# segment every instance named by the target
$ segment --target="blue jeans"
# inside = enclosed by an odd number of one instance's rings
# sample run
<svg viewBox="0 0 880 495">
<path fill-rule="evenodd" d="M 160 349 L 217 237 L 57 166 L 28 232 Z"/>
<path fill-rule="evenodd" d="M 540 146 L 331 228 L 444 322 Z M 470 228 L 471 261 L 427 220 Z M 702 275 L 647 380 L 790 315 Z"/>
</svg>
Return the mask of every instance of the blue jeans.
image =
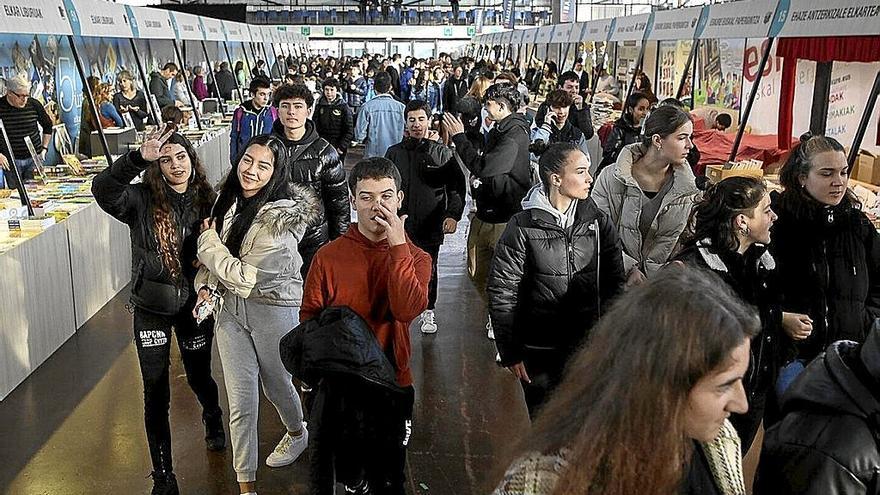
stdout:
<svg viewBox="0 0 880 495">
<path fill-rule="evenodd" d="M 33 180 L 35 165 L 33 159 L 28 158 L 26 159 L 15 159 L 14 162 L 23 181 Z M 17 180 L 13 171 L 9 170 L 5 170 L 3 173 L 6 177 L 5 183 L 8 188 L 13 189 L 17 189 Z M 0 187 L 2 187 L 2 182 L 0 182 Z"/>
</svg>

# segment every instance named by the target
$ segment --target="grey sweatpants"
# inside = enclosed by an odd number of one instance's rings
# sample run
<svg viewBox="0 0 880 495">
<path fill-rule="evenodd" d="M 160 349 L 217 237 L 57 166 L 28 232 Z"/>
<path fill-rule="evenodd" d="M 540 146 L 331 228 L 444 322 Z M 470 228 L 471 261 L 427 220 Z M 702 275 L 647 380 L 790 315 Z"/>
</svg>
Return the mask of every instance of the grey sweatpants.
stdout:
<svg viewBox="0 0 880 495">
<path fill-rule="evenodd" d="M 229 405 L 229 422 L 234 464 L 238 482 L 255 482 L 258 463 L 258 385 L 262 384 L 263 392 L 276 409 L 282 422 L 288 431 L 300 431 L 303 417 L 300 400 L 293 386 L 290 375 L 283 366 L 280 356 L 279 345 L 281 338 L 299 323 L 298 307 L 273 306 L 256 303 L 227 294 L 215 326 L 216 340 L 223 368 L 225 384 Z"/>
</svg>

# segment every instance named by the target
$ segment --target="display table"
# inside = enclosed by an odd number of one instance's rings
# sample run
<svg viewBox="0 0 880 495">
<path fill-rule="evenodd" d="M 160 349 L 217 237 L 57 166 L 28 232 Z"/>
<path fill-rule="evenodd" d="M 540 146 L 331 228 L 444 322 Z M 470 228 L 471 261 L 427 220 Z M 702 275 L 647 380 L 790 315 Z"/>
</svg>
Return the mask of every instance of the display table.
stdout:
<svg viewBox="0 0 880 495">
<path fill-rule="evenodd" d="M 131 275 L 131 252 L 128 226 L 109 216 L 94 201 L 79 208 L 65 220 L 0 253 L 0 359 L 0 401 L 42 364 L 79 328 L 129 283 Z M 229 129 L 225 128 L 210 139 L 196 144 L 196 151 L 205 168 L 210 183 L 216 186 L 229 170 Z"/>
</svg>

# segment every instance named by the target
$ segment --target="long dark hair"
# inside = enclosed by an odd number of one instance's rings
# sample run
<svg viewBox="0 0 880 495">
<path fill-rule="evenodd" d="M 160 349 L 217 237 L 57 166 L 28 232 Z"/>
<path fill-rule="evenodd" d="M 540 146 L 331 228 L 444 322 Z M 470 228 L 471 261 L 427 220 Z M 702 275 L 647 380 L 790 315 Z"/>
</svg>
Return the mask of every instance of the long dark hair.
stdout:
<svg viewBox="0 0 880 495">
<path fill-rule="evenodd" d="M 692 229 L 686 236 L 685 245 L 693 245 L 704 239 L 710 239 L 713 248 L 720 250 L 735 251 L 739 249 L 739 242 L 734 225 L 734 219 L 742 213 L 750 217 L 768 190 L 763 180 L 753 177 L 730 177 L 708 188 L 705 192 L 702 199 L 695 206 L 690 217 L 689 224 Z"/>
<path fill-rule="evenodd" d="M 814 135 L 807 133 L 800 137 L 800 142 L 796 145 L 780 172 L 779 179 L 784 188 L 782 195 L 783 200 L 791 206 L 793 211 L 797 214 L 805 213 L 821 206 L 821 204 L 812 197 L 800 183 L 800 179 L 808 175 L 813 165 L 812 160 L 818 154 L 831 151 L 835 152 L 846 153 L 845 149 L 836 139 L 822 135 Z M 854 206 L 860 206 L 861 202 L 850 189 L 847 188 L 841 203 Z"/>
<path fill-rule="evenodd" d="M 561 384 L 537 417 L 533 427 L 519 446 L 517 456 L 530 451 L 554 456 L 564 449 L 569 468 L 561 473 L 551 495 L 630 495 L 635 493 L 653 495 L 677 493 L 692 454 L 693 442 L 685 432 L 686 410 L 689 393 L 700 379 L 726 365 L 733 350 L 758 333 L 760 321 L 717 275 L 689 267 L 671 266 L 662 270 L 646 282 L 621 296 L 592 331 L 588 341 L 571 360 Z"/>
<path fill-rule="evenodd" d="M 255 136 L 245 145 L 235 160 L 235 166 L 229 173 L 220 190 L 218 199 L 213 209 L 211 216 L 217 219 L 217 232 L 223 232 L 224 227 L 223 223 L 225 215 L 233 204 L 239 203 L 232 225 L 227 226 L 229 232 L 226 237 L 225 244 L 233 256 L 238 257 L 244 237 L 260 209 L 267 203 L 291 197 L 289 170 L 289 155 L 287 149 L 280 139 L 272 134 Z M 264 146 L 269 148 L 274 158 L 273 167 L 273 173 L 268 183 L 254 196 L 245 200 L 238 173 L 238 168 L 247 150 L 254 145 Z"/>
<path fill-rule="evenodd" d="M 164 266 L 169 272 L 173 280 L 177 283 L 182 283 L 182 270 L 180 256 L 182 241 L 179 236 L 179 227 L 176 223 L 167 195 L 167 184 L 158 161 L 147 167 L 143 182 L 149 187 L 151 195 L 151 216 L 153 223 L 153 230 L 159 254 Z M 194 198 L 192 207 L 201 212 L 206 211 L 213 203 L 216 195 L 207 180 L 203 166 L 190 141 L 179 133 L 173 133 L 165 144 L 177 144 L 183 147 L 189 158 L 192 169 L 188 191 L 193 190 Z"/>
</svg>

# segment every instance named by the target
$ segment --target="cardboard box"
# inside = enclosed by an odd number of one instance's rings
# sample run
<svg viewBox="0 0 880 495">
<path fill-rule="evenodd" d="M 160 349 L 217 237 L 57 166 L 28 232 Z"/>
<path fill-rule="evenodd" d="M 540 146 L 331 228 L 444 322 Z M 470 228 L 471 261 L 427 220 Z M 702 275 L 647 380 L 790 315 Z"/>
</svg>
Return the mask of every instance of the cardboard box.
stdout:
<svg viewBox="0 0 880 495">
<path fill-rule="evenodd" d="M 763 177 L 763 169 L 741 169 L 733 168 L 724 170 L 723 165 L 709 165 L 706 169 L 706 175 L 710 182 L 717 183 L 729 177 L 741 176 L 750 177 Z"/>
<path fill-rule="evenodd" d="M 850 177 L 859 181 L 869 183 L 875 185 L 880 185 L 880 157 L 875 156 L 869 152 L 861 149 L 850 173 Z"/>
</svg>

